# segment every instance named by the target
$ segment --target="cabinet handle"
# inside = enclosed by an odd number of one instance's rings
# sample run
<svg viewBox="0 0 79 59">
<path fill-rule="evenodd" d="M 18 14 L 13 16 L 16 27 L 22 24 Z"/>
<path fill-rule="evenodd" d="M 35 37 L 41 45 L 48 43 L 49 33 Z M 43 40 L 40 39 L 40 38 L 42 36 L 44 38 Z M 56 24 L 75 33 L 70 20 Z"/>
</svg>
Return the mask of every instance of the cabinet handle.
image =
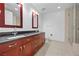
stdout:
<svg viewBox="0 0 79 59">
<path fill-rule="evenodd" d="M 25 44 L 23 47 L 25 48 Z"/>
<path fill-rule="evenodd" d="M 9 49 L 10 48 L 17 45 L 16 43 L 13 45 L 9 45 Z"/>
<path fill-rule="evenodd" d="M 13 44 L 16 46 L 17 44 L 18 43 Z"/>
<path fill-rule="evenodd" d="M 11 46 L 13 45 L 9 45 L 9 48 L 13 47 Z"/>
<path fill-rule="evenodd" d="M 22 47 L 19 48 L 22 50 Z"/>
</svg>

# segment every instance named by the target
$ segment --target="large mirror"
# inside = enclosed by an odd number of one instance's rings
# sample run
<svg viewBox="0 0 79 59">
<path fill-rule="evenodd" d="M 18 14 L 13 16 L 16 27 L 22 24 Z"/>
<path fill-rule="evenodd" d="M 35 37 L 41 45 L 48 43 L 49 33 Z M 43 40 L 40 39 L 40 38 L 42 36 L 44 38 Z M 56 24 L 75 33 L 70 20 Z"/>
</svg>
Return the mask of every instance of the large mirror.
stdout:
<svg viewBox="0 0 79 59">
<path fill-rule="evenodd" d="M 22 5 L 18 3 L 5 3 L 5 26 L 8 27 L 18 27 L 22 28 Z"/>
<path fill-rule="evenodd" d="M 38 28 L 38 13 L 37 12 L 33 10 L 32 13 L 32 28 Z"/>
</svg>

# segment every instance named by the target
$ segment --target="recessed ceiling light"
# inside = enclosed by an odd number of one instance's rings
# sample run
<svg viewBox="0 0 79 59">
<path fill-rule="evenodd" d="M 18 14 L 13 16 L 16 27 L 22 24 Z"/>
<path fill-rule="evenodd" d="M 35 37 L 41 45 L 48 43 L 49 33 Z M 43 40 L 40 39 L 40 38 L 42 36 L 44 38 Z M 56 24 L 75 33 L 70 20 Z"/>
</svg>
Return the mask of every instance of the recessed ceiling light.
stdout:
<svg viewBox="0 0 79 59">
<path fill-rule="evenodd" d="M 58 6 L 57 8 L 60 9 L 62 7 Z"/>
</svg>

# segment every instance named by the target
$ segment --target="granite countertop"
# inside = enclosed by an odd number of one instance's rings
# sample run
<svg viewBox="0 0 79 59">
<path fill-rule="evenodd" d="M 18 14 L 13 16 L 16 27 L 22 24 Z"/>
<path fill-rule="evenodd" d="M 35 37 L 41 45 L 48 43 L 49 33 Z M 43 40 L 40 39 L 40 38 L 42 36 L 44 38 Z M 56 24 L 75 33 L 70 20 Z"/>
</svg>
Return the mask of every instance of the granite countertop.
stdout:
<svg viewBox="0 0 79 59">
<path fill-rule="evenodd" d="M 6 36 L 0 37 L 0 44 L 3 43 L 10 41 L 16 40 L 21 38 L 30 36 L 38 34 L 42 33 L 41 32 L 37 32 L 35 33 L 31 33 L 19 34 L 15 36 L 13 35 Z M 16 37 L 17 36 L 22 36 L 22 37 L 9 39 L 7 38 Z"/>
</svg>

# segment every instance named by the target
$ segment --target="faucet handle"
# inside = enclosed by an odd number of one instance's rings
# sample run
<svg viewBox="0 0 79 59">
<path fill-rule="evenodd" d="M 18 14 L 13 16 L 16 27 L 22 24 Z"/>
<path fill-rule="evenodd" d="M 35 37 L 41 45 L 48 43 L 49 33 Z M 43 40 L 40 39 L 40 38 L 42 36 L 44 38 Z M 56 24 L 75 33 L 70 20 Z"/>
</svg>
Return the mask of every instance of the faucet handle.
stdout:
<svg viewBox="0 0 79 59">
<path fill-rule="evenodd" d="M 11 33 L 15 36 L 17 33 L 18 32 L 13 32 Z"/>
</svg>

